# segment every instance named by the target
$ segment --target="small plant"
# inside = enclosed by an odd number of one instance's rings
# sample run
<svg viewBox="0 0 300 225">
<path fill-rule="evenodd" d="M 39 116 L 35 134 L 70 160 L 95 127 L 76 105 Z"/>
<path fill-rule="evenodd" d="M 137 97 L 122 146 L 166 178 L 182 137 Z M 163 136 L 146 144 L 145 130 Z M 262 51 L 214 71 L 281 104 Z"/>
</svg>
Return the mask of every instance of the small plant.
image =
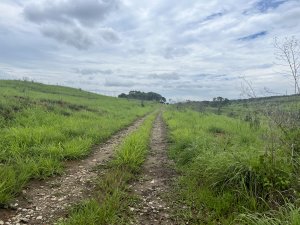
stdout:
<svg viewBox="0 0 300 225">
<path fill-rule="evenodd" d="M 259 129 L 260 125 L 260 120 L 259 115 L 257 111 L 255 111 L 251 113 L 249 111 L 245 116 L 244 121 L 248 122 L 251 128 L 254 129 Z"/>
<path fill-rule="evenodd" d="M 214 126 L 210 126 L 212 127 L 209 127 L 208 131 L 213 134 L 214 134 L 218 135 L 219 133 L 219 135 L 224 134 L 227 132 L 222 128 Z"/>
</svg>

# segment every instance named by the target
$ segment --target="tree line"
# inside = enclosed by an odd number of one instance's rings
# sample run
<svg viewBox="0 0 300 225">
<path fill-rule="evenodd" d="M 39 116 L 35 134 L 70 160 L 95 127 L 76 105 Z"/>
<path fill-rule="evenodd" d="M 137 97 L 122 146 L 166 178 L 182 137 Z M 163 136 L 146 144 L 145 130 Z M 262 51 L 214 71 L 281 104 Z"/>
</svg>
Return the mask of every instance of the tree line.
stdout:
<svg viewBox="0 0 300 225">
<path fill-rule="evenodd" d="M 155 101 L 159 102 L 164 103 L 166 102 L 166 98 L 157 93 L 153 92 L 149 92 L 147 93 L 139 91 L 130 91 L 128 94 L 122 93 L 117 97 L 122 98 L 133 99 L 144 100 Z"/>
</svg>

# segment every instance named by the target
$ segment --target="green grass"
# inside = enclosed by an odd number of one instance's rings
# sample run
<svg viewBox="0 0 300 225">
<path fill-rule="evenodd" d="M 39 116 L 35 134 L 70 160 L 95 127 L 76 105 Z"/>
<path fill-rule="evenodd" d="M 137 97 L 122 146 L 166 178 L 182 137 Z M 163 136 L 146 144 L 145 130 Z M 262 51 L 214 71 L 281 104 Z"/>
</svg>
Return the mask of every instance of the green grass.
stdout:
<svg viewBox="0 0 300 225">
<path fill-rule="evenodd" d="M 146 157 L 147 152 L 149 148 L 149 144 L 153 121 L 154 121 L 156 115 L 152 113 L 145 121 L 140 128 L 125 138 L 124 142 L 116 149 L 116 154 L 105 173 L 98 180 L 96 184 L 96 189 L 93 198 L 86 200 L 75 207 L 71 210 L 69 219 L 61 223 L 61 225 L 76 225 L 87 224 L 85 225 L 127 224 L 129 220 L 130 214 L 128 207 L 133 199 L 128 192 L 128 183 L 133 179 L 139 171 Z"/>
<path fill-rule="evenodd" d="M 190 108 L 196 111 L 213 113 L 218 114 L 226 115 L 230 117 L 239 118 L 245 119 L 250 113 L 254 114 L 258 112 L 262 112 L 273 111 L 274 109 L 278 109 L 286 111 L 295 111 L 295 112 L 299 111 L 300 105 L 300 95 L 292 95 L 288 96 L 279 96 L 256 98 L 246 99 L 230 100 L 229 104 L 225 104 L 219 111 L 217 105 L 213 106 L 215 104 L 212 102 L 206 102 L 208 101 L 200 102 L 191 102 L 181 103 L 176 106 L 179 108 Z"/>
<path fill-rule="evenodd" d="M 287 204 L 277 209 L 279 210 L 274 210 L 264 213 L 247 213 L 239 215 L 239 217 L 234 221 L 239 224 L 250 225 L 299 225 L 300 223 L 300 208 L 292 204 Z"/>
<path fill-rule="evenodd" d="M 0 87 L 0 204 L 6 204 L 15 197 L 26 183 L 31 179 L 43 179 L 49 176 L 61 173 L 63 169 L 63 161 L 76 159 L 84 157 L 88 155 L 94 145 L 102 142 L 109 138 L 112 134 L 127 126 L 139 117 L 144 115 L 154 110 L 158 106 L 154 103 L 150 102 L 146 102 L 143 108 L 139 101 L 132 101 L 99 95 L 72 88 L 39 84 L 37 83 L 18 81 L 6 81 L 0 80 Z"/>
<path fill-rule="evenodd" d="M 164 113 L 164 118 L 169 128 L 169 138 L 172 143 L 169 153 L 181 175 L 172 197 L 178 201 L 178 219 L 183 218 L 191 224 L 235 224 L 235 220 L 241 214 L 262 213 L 277 209 L 281 205 L 288 201 L 294 201 L 297 197 L 297 192 L 299 188 L 298 178 L 299 172 L 290 161 L 291 157 L 285 146 L 274 144 L 265 135 L 270 132 L 264 123 L 257 127 L 253 127 L 249 123 L 239 119 L 230 118 L 226 116 L 197 112 L 189 110 L 178 111 L 171 109 Z M 275 129 L 271 131 L 274 137 L 280 137 L 280 131 Z M 182 208 L 183 203 L 188 208 Z M 271 146 L 274 151 L 270 150 Z"/>
</svg>

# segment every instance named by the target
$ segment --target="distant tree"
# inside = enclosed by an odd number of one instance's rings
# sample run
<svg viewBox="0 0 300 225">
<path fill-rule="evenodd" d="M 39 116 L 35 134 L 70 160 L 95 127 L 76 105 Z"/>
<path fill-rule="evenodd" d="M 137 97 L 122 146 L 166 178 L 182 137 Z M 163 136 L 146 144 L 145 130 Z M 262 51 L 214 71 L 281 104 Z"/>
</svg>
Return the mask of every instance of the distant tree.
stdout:
<svg viewBox="0 0 300 225">
<path fill-rule="evenodd" d="M 274 39 L 274 46 L 276 50 L 275 54 L 279 65 L 287 66 L 290 74 L 292 76 L 294 83 L 294 90 L 295 94 L 300 94 L 299 79 L 300 73 L 299 75 L 300 65 L 300 41 L 296 38 L 293 36 L 291 37 L 286 37 L 283 41 L 279 42 L 277 38 Z"/>
<path fill-rule="evenodd" d="M 230 101 L 226 98 L 225 98 L 218 96 L 220 97 L 217 97 L 213 98 L 213 102 L 225 104 L 226 104 Z"/>
<path fill-rule="evenodd" d="M 118 95 L 118 98 L 127 98 L 127 95 L 124 93 L 120 93 L 122 94 Z"/>
<path fill-rule="evenodd" d="M 229 103 L 229 100 L 227 98 L 219 97 L 221 96 L 213 98 L 213 105 L 218 108 L 218 114 L 222 113 L 221 112 L 221 108 Z"/>
<path fill-rule="evenodd" d="M 130 91 L 127 95 L 123 93 L 118 96 L 120 98 L 136 99 L 141 100 L 157 101 L 158 102 L 164 103 L 166 102 L 166 98 L 157 93 L 153 92 L 149 92 L 147 93 L 139 91 L 132 90 L 134 91 Z"/>
<path fill-rule="evenodd" d="M 160 103 L 166 104 L 164 103 L 166 103 L 166 99 L 167 98 L 163 97 L 160 99 Z"/>
</svg>

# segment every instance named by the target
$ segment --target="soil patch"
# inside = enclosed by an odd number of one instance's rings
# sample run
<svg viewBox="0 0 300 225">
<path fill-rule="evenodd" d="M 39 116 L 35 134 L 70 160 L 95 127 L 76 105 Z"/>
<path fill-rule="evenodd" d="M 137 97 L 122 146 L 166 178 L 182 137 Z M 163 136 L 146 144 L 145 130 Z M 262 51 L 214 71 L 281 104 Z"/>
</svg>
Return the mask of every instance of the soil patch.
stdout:
<svg viewBox="0 0 300 225">
<path fill-rule="evenodd" d="M 171 190 L 171 185 L 175 177 L 175 171 L 172 169 L 173 165 L 172 161 L 168 159 L 167 152 L 167 143 L 166 126 L 160 113 L 154 124 L 151 141 L 151 149 L 142 170 L 143 171 L 140 179 L 132 185 L 133 192 L 140 197 L 141 201 L 137 206 L 129 208 L 135 215 L 136 223 L 142 225 L 159 225 L 176 224 L 172 217 L 172 209 L 170 203 L 166 201 L 164 195 Z"/>
</svg>

